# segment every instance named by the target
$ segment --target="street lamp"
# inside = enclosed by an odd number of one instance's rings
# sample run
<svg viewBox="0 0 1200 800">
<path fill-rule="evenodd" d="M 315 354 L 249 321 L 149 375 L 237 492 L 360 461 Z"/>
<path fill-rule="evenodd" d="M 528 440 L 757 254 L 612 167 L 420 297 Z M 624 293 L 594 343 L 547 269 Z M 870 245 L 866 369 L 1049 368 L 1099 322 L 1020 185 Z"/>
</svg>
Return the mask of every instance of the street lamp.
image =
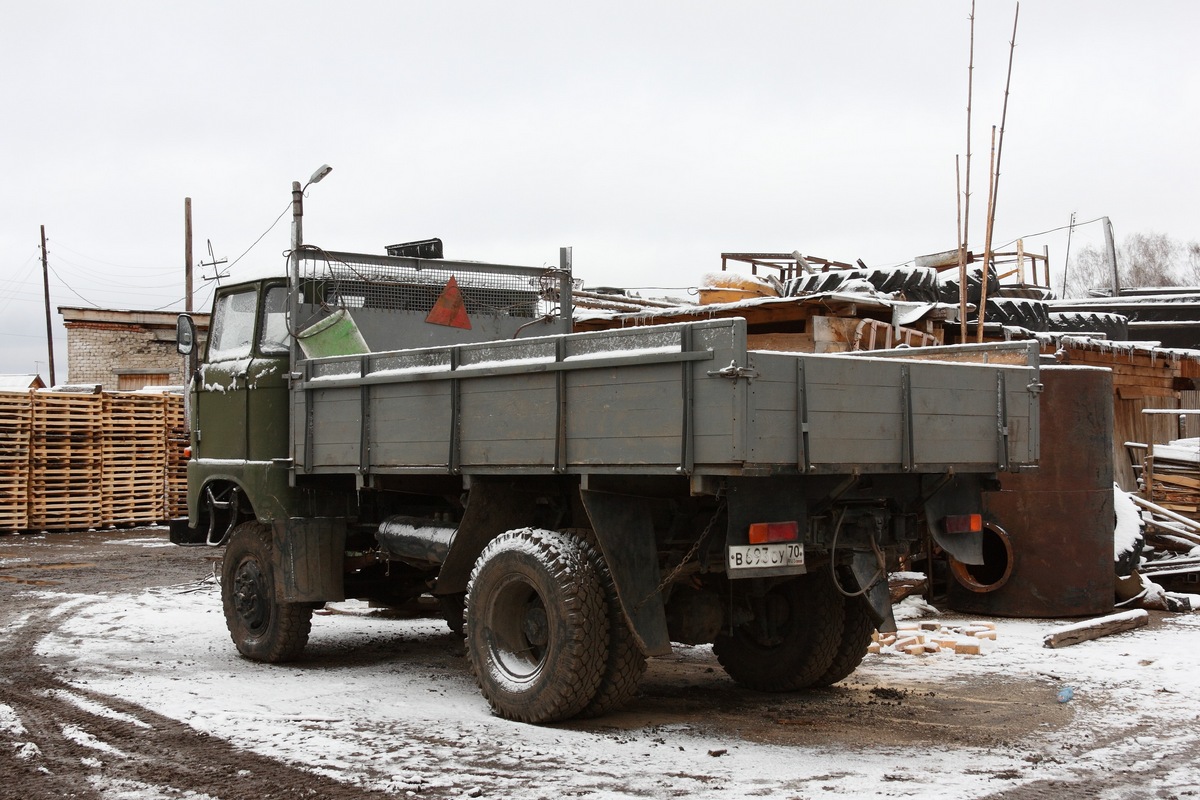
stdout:
<svg viewBox="0 0 1200 800">
<path fill-rule="evenodd" d="M 320 182 L 332 171 L 332 167 L 323 163 L 310 177 L 307 183 L 302 186 L 299 181 L 292 181 L 292 204 L 293 218 L 289 267 L 289 280 L 290 286 L 289 309 L 290 323 L 293 333 L 298 330 L 299 318 L 300 275 L 299 277 L 300 253 L 303 242 L 302 224 L 304 191 L 311 185 Z M 298 352 L 298 344 L 293 334 L 292 340 L 292 361 L 294 365 Z"/>
<path fill-rule="evenodd" d="M 310 177 L 307 183 L 302 186 L 297 180 L 292 182 L 292 194 L 293 198 L 292 205 L 293 215 L 292 238 L 291 246 L 293 254 L 303 245 L 302 227 L 303 205 L 303 192 L 311 185 L 319 182 L 332 171 L 332 167 L 327 164 L 323 164 Z"/>
</svg>

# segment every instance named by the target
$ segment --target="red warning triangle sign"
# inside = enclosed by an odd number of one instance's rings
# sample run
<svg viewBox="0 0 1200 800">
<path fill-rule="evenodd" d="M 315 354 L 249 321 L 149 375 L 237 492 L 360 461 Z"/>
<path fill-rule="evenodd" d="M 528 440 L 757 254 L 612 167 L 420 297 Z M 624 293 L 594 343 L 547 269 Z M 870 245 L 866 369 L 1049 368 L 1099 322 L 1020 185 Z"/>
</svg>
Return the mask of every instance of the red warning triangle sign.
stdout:
<svg viewBox="0 0 1200 800">
<path fill-rule="evenodd" d="M 427 323 L 459 328 L 470 330 L 472 326 L 466 310 L 464 301 L 454 276 L 451 276 L 445 288 L 434 304 L 426 318 Z"/>
</svg>

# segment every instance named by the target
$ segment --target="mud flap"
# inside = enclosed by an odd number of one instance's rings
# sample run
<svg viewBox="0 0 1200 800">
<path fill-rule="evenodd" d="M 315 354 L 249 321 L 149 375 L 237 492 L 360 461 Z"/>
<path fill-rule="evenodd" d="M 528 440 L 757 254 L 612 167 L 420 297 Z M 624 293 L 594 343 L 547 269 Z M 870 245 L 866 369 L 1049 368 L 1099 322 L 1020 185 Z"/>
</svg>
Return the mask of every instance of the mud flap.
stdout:
<svg viewBox="0 0 1200 800">
<path fill-rule="evenodd" d="M 854 553 L 851 567 L 857 584 L 861 587 L 874 580 L 865 596 L 876 619 L 878 630 L 885 633 L 895 632 L 897 628 L 893 613 L 886 571 L 881 575 L 878 557 L 872 552 L 859 551 Z"/>
<path fill-rule="evenodd" d="M 924 513 L 930 534 L 935 542 L 952 557 L 963 564 L 980 565 L 984 564 L 982 532 L 949 534 L 944 531 L 942 521 L 947 515 L 978 514 L 983 510 L 982 488 L 976 476 L 958 475 L 947 481 L 924 502 Z M 938 476 L 923 476 L 923 484 L 927 478 L 935 480 Z"/>
<path fill-rule="evenodd" d="M 664 604 L 659 588 L 661 578 L 649 503 L 644 499 L 633 496 L 583 490 L 581 496 L 615 585 L 624 614 L 643 652 L 651 656 L 668 655 L 671 651 Z"/>
<path fill-rule="evenodd" d="M 346 533 L 346 522 L 344 518 L 325 517 L 321 518 L 297 518 L 275 519 L 272 524 L 274 545 L 272 549 L 278 584 L 276 588 L 279 601 L 287 603 L 338 601 L 345 599 L 343 574 Z"/>
</svg>

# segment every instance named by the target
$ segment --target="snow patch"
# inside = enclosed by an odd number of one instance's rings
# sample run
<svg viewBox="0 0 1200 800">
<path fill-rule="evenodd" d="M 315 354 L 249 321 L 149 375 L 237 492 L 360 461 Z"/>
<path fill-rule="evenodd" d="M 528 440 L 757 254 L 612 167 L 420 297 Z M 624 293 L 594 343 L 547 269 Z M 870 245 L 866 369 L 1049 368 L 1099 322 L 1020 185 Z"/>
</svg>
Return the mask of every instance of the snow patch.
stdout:
<svg viewBox="0 0 1200 800">
<path fill-rule="evenodd" d="M 94 715 L 131 724 L 138 727 L 149 729 L 151 725 L 131 715 L 116 711 L 90 699 L 74 693 L 62 690 L 52 690 L 45 693 L 47 697 L 68 702 L 80 709 Z"/>
<path fill-rule="evenodd" d="M 35 743 L 29 742 L 17 745 L 15 755 L 19 760 L 28 761 L 37 759 L 42 754 L 40 749 Z"/>
<path fill-rule="evenodd" d="M 128 754 L 99 739 L 75 725 L 62 725 L 61 730 L 64 737 L 82 746 L 122 758 L 129 758 Z"/>
<path fill-rule="evenodd" d="M 1114 482 L 1114 508 L 1116 516 L 1116 522 L 1114 536 L 1114 560 L 1119 560 L 1123 554 L 1132 552 L 1143 536 L 1141 515 L 1139 510 L 1129 494 L 1120 489 L 1118 485 Z"/>
<path fill-rule="evenodd" d="M 14 709 L 7 705 L 0 703 L 0 731 L 15 737 L 22 736 L 27 732 L 20 720 L 19 716 Z"/>
</svg>

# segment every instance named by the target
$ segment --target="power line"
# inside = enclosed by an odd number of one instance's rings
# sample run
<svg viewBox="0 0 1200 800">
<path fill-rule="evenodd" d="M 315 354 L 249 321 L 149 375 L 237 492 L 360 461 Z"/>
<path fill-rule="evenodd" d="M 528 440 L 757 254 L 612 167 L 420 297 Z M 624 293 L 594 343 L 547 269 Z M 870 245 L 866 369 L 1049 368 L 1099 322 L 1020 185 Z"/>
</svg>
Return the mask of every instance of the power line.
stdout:
<svg viewBox="0 0 1200 800">
<path fill-rule="evenodd" d="M 226 272 L 235 265 L 257 245 L 278 223 L 293 205 L 290 201 L 272 224 L 240 255 L 229 264 L 226 268 Z"/>
<path fill-rule="evenodd" d="M 99 304 L 93 302 L 84 297 L 67 283 L 57 272 L 54 267 L 48 265 L 50 272 L 54 274 L 63 285 L 63 287 L 76 296 L 82 301 L 95 308 L 102 308 Z"/>
<path fill-rule="evenodd" d="M 163 266 L 157 267 L 134 266 L 126 264 L 119 264 L 94 257 L 63 244 L 58 238 L 47 240 L 57 246 L 85 259 L 108 266 L 117 267 L 128 270 L 131 276 L 141 275 L 150 272 L 160 275 L 172 275 L 176 271 L 174 267 Z M 59 260 L 86 269 L 87 265 L 80 265 L 60 257 Z"/>
<path fill-rule="evenodd" d="M 1100 217 L 1088 221 L 1071 223 L 1044 231 L 1038 233 L 1028 234 L 1016 238 L 1004 244 L 1000 245 L 997 249 L 1009 246 L 1016 243 L 1020 239 L 1034 238 L 1045 235 L 1101 221 L 1105 217 Z"/>
<path fill-rule="evenodd" d="M 178 281 L 172 281 L 169 283 L 148 283 L 144 281 L 139 281 L 135 283 L 126 282 L 113 279 L 110 273 L 104 276 L 105 283 L 124 288 L 137 289 L 137 288 L 152 289 L 164 289 L 175 285 Z M 57 264 L 65 264 L 83 270 L 91 270 L 89 266 L 71 261 L 56 253 L 55 258 Z M 88 277 L 92 277 L 90 273 Z"/>
</svg>

